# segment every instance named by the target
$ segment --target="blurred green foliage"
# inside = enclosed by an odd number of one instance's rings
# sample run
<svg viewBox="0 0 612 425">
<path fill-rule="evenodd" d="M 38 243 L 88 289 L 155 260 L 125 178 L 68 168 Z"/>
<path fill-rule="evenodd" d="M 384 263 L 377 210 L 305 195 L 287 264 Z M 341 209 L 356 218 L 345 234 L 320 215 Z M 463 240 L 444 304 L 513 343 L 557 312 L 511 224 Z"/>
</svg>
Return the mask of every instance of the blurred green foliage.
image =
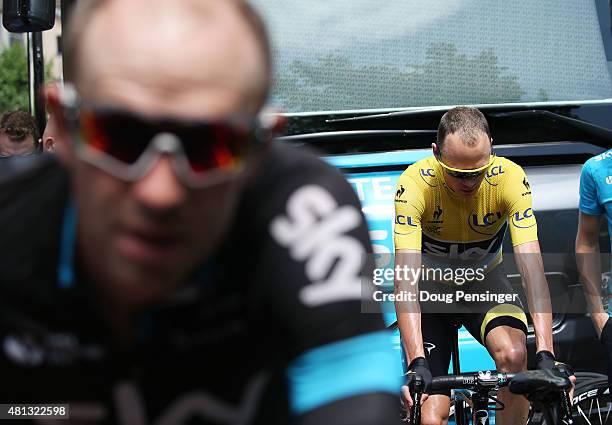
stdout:
<svg viewBox="0 0 612 425">
<path fill-rule="evenodd" d="M 12 43 L 11 45 L 0 52 L 0 114 L 10 110 L 21 109 L 27 111 L 29 106 L 28 67 L 26 49 L 19 43 Z M 52 60 L 45 63 L 45 81 L 51 81 L 55 78 L 53 75 L 53 62 Z"/>
</svg>

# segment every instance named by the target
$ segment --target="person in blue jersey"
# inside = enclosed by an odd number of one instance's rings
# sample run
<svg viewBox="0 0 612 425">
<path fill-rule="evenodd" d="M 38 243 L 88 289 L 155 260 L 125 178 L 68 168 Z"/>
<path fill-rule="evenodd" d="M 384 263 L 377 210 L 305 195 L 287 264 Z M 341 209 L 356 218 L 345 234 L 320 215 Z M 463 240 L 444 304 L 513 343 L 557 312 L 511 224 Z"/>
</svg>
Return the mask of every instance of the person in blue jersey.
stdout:
<svg viewBox="0 0 612 425">
<path fill-rule="evenodd" d="M 580 184 L 579 223 L 576 244 L 577 261 L 580 273 L 581 281 L 584 286 L 588 305 L 595 328 L 600 339 L 608 362 L 608 381 L 612 386 L 612 322 L 609 317 L 611 310 L 605 311 L 602 302 L 602 297 L 609 297 L 609 289 L 602 289 L 602 268 L 599 242 L 600 226 L 602 217 L 606 217 L 609 234 L 612 229 L 612 149 L 588 160 L 581 171 Z M 610 264 L 606 261 L 605 267 L 609 270 Z"/>
<path fill-rule="evenodd" d="M 361 256 L 371 250 L 366 224 L 356 195 L 341 173 L 310 153 L 271 142 L 277 120 L 259 118 L 271 81 L 270 47 L 263 24 L 250 5 L 240 0 L 79 0 L 64 37 L 64 59 L 69 82 L 64 88 L 48 87 L 45 94 L 53 118 L 56 155 L 44 155 L 10 175 L 0 174 L 0 252 L 0 403 L 69 403 L 71 419 L 77 422 L 139 425 L 152 424 L 269 424 L 384 425 L 399 422 L 400 363 L 380 314 L 361 314 Z"/>
</svg>

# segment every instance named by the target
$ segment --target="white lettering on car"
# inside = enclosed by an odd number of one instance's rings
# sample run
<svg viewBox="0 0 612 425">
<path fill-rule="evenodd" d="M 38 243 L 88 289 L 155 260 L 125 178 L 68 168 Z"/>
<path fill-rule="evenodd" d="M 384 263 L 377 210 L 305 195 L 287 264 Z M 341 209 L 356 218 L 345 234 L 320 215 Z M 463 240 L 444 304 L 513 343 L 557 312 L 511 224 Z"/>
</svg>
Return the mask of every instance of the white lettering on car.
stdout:
<svg viewBox="0 0 612 425">
<path fill-rule="evenodd" d="M 395 193 L 395 186 L 391 177 L 373 177 L 371 178 L 357 177 L 348 179 L 349 183 L 353 185 L 354 189 L 358 196 L 359 200 L 363 202 L 367 200 L 370 196 L 372 201 L 386 201 L 393 200 Z"/>
</svg>

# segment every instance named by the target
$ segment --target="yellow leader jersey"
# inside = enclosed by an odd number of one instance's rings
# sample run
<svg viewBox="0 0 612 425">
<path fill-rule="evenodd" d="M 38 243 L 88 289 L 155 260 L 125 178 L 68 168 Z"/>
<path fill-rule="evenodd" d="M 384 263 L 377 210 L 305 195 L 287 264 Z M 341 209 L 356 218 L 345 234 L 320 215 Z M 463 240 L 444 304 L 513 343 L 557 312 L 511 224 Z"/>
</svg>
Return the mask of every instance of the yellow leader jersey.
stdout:
<svg viewBox="0 0 612 425">
<path fill-rule="evenodd" d="M 469 197 L 458 196 L 445 184 L 442 167 L 432 155 L 415 163 L 405 170 L 398 181 L 395 199 L 395 213 L 394 236 L 395 249 L 410 249 L 421 250 L 425 257 L 424 262 L 430 265 L 459 265 L 469 263 L 475 266 L 483 266 L 490 270 L 501 262 L 502 244 L 506 230 L 509 225 L 513 246 L 537 240 L 537 224 L 532 208 L 532 199 L 530 186 L 522 167 L 505 158 L 497 156 L 487 172 L 477 192 Z"/>
</svg>

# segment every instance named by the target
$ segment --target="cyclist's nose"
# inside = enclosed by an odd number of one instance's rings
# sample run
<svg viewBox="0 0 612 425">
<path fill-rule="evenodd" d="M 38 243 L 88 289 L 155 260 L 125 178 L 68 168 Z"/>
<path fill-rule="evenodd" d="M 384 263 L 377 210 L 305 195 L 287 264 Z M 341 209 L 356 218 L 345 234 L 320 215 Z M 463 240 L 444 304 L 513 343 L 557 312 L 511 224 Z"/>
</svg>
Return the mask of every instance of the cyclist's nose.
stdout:
<svg viewBox="0 0 612 425">
<path fill-rule="evenodd" d="M 470 189 L 474 188 L 477 182 L 477 179 L 475 178 L 472 178 L 468 179 L 463 179 L 462 184 L 462 186 L 466 189 Z"/>
<path fill-rule="evenodd" d="M 137 200 L 149 208 L 157 210 L 166 210 L 176 208 L 184 202 L 187 196 L 187 190 L 180 181 L 173 167 L 171 157 L 167 155 L 162 155 L 153 165 L 149 172 L 133 185 L 133 193 Z"/>
</svg>

